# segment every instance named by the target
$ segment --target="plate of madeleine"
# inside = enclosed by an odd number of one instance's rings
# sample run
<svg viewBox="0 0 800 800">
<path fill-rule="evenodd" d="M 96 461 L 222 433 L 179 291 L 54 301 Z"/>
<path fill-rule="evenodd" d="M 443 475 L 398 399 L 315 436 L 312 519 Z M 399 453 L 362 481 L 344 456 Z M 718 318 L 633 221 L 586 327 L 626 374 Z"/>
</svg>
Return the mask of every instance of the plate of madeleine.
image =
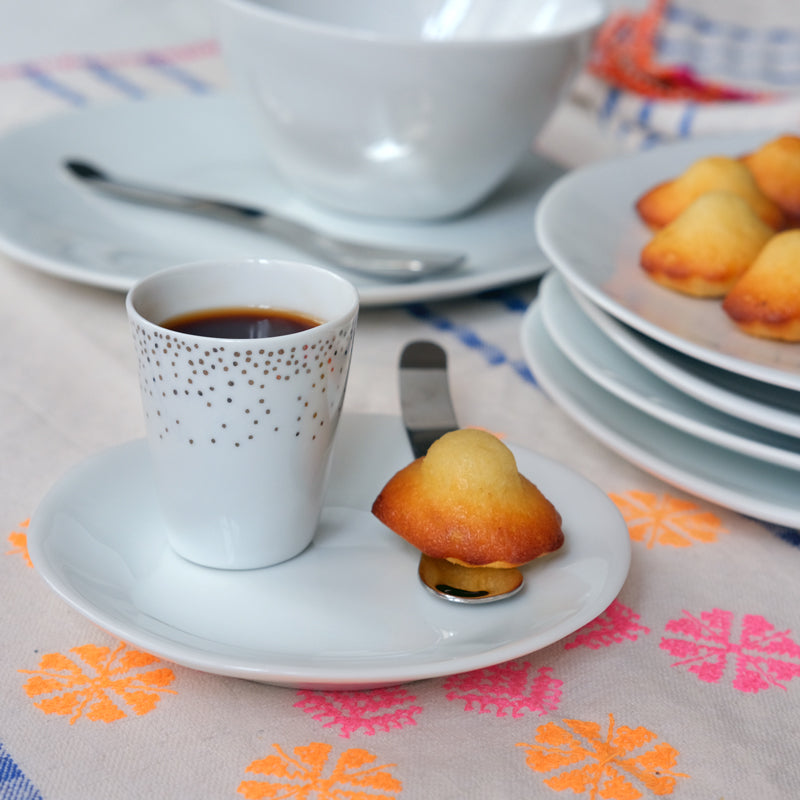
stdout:
<svg viewBox="0 0 800 800">
<path fill-rule="evenodd" d="M 697 360 L 769 385 L 800 391 L 800 136 L 787 132 L 765 131 L 699 138 L 666 145 L 577 169 L 556 182 L 544 196 L 536 216 L 536 230 L 541 248 L 568 283 L 588 301 L 645 336 Z"/>
</svg>

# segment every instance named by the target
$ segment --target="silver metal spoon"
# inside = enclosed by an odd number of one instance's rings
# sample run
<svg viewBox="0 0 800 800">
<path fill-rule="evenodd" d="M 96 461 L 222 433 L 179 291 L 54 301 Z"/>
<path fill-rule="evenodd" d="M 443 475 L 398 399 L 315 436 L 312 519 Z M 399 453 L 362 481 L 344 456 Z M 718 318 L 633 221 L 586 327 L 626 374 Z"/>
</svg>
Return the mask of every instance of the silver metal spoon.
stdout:
<svg viewBox="0 0 800 800">
<path fill-rule="evenodd" d="M 99 192 L 119 200 L 200 216 L 266 233 L 289 242 L 305 251 L 320 256 L 334 266 L 373 277 L 391 280 L 413 280 L 454 270 L 465 262 L 465 254 L 411 249 L 398 249 L 343 239 L 288 218 L 277 215 L 266 209 L 213 198 L 190 195 L 111 176 L 98 166 L 81 159 L 68 159 L 63 163 L 70 175 Z"/>
<path fill-rule="evenodd" d="M 404 422 L 414 458 L 424 457 L 430 445 L 439 437 L 458 428 L 449 388 L 446 353 L 436 342 L 416 341 L 406 345 L 401 354 L 399 365 L 399 381 L 401 405 Z M 519 569 L 467 568 L 422 554 L 418 570 L 419 578 L 424 587 L 437 597 L 453 602 L 465 604 L 479 604 L 499 601 L 513 596 L 523 588 L 523 575 Z"/>
</svg>

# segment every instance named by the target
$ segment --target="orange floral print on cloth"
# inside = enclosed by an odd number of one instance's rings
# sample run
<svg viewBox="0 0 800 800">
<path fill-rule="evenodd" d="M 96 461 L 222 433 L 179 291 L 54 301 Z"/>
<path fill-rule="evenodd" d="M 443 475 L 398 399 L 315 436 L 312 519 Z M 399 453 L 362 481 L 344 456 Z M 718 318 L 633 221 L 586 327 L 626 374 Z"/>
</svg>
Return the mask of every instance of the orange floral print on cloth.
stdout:
<svg viewBox="0 0 800 800">
<path fill-rule="evenodd" d="M 487 714 L 494 708 L 497 717 L 503 717 L 510 713 L 513 718 L 523 717 L 526 712 L 532 712 L 542 716 L 549 712 L 557 709 L 560 701 L 562 682 L 552 676 L 552 667 L 542 667 L 535 672 L 530 662 L 507 662 L 498 665 L 450 677 L 445 684 L 446 698 L 451 701 L 461 701 L 465 703 L 464 710 Z"/>
<path fill-rule="evenodd" d="M 774 687 L 785 689 L 788 681 L 800 675 L 800 646 L 791 639 L 788 631 L 777 631 L 763 616 L 743 614 L 738 627 L 732 612 L 713 609 L 697 617 L 685 610 L 683 617 L 666 623 L 666 632 L 676 634 L 675 638 L 663 637 L 659 647 L 679 659 L 672 666 L 686 668 L 704 682 L 719 683 L 730 669 L 733 673 L 732 687 L 742 692 L 755 693 Z"/>
<path fill-rule="evenodd" d="M 657 741 L 658 735 L 643 727 L 616 726 L 613 715 L 609 715 L 609 722 L 605 730 L 596 722 L 566 719 L 560 723 L 549 722 L 538 727 L 533 744 L 521 742 L 516 746 L 526 749 L 526 765 L 535 772 L 549 775 L 543 782 L 554 791 L 570 790 L 575 794 L 585 794 L 593 800 L 635 800 L 644 796 L 644 791 L 656 796 L 672 795 L 678 779 L 689 777 L 674 770 L 679 752 L 669 744 Z"/>
<path fill-rule="evenodd" d="M 8 535 L 8 540 L 13 548 L 6 553 L 10 555 L 17 554 L 21 555 L 29 567 L 34 567 L 28 553 L 27 542 L 27 530 L 30 520 L 26 520 L 18 525 L 21 530 L 14 530 Z"/>
<path fill-rule="evenodd" d="M 627 640 L 635 641 L 640 634 L 645 635 L 650 634 L 650 629 L 638 623 L 639 615 L 615 599 L 608 608 L 591 622 L 579 629 L 564 645 L 564 649 L 568 650 L 581 646 L 597 649 Z"/>
<path fill-rule="evenodd" d="M 641 491 L 630 491 L 620 495 L 614 494 L 609 495 L 625 519 L 632 540 L 644 543 L 650 549 L 659 546 L 688 547 L 698 543 L 710 543 L 716 541 L 719 535 L 727 532 L 717 515 L 700 508 L 693 502 L 668 495 L 661 496 Z"/>
<path fill-rule="evenodd" d="M 402 790 L 402 783 L 388 771 L 394 764 L 373 765 L 377 757 L 366 750 L 357 748 L 348 749 L 341 753 L 334 763 L 331 759 L 332 745 L 312 741 L 309 745 L 295 747 L 290 756 L 278 744 L 273 745 L 276 753 L 254 761 L 246 768 L 247 772 L 263 776 L 265 780 L 245 780 L 238 786 L 238 792 L 249 800 L 288 798 L 296 800 L 396 800 Z"/>
<path fill-rule="evenodd" d="M 301 699 L 294 706 L 310 714 L 317 720 L 329 719 L 323 727 L 340 726 L 340 737 L 347 738 L 353 733 L 359 731 L 367 735 L 374 735 L 379 731 L 388 731 L 416 724 L 414 716 L 422 712 L 422 707 L 413 704 L 417 698 L 401 687 L 392 687 L 365 691 L 322 691 L 302 690 L 297 693 Z"/>
<path fill-rule="evenodd" d="M 149 713 L 158 705 L 163 693 L 176 694 L 174 690 L 168 689 L 174 680 L 173 670 L 160 665 L 158 659 L 147 653 L 131 649 L 123 642 L 113 650 L 107 647 L 89 644 L 73 648 L 69 651 L 74 657 L 59 653 L 48 653 L 41 658 L 38 670 L 18 670 L 30 676 L 24 686 L 25 692 L 45 714 L 71 715 L 70 725 L 83 716 L 93 721 L 113 722 L 132 714 L 139 716 Z"/>
</svg>

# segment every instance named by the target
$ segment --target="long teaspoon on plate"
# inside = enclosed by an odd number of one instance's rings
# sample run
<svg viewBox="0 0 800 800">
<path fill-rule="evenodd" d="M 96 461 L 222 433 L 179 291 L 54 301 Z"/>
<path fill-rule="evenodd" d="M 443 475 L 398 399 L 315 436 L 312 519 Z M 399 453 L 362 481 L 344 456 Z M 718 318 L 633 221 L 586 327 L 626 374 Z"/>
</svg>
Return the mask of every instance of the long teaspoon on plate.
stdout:
<svg viewBox="0 0 800 800">
<path fill-rule="evenodd" d="M 341 238 L 286 217 L 275 214 L 268 209 L 219 199 L 188 194 L 112 176 L 95 164 L 79 159 L 67 159 L 63 164 L 70 175 L 95 190 L 115 199 L 208 218 L 262 232 L 286 241 L 305 251 L 322 257 L 334 266 L 373 277 L 391 280 L 413 280 L 454 270 L 465 262 L 465 254 L 423 250 L 394 248 Z"/>
<path fill-rule="evenodd" d="M 459 429 L 451 398 L 447 373 L 447 355 L 437 343 L 429 341 L 414 341 L 406 345 L 401 354 L 399 368 L 400 396 L 403 419 L 414 457 L 424 457 L 431 444 L 444 434 Z M 523 575 L 517 568 L 497 569 L 486 567 L 462 568 L 444 559 L 434 559 L 422 553 L 418 570 L 420 580 L 424 587 L 437 597 L 462 604 L 480 604 L 494 602 L 513 596 L 523 588 Z"/>
</svg>

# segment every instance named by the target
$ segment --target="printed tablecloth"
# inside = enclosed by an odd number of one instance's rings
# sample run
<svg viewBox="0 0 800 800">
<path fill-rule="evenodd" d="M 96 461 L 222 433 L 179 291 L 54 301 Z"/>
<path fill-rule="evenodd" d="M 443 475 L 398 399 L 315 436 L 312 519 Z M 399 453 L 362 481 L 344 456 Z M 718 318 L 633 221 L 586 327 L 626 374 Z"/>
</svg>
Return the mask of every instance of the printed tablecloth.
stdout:
<svg viewBox="0 0 800 800">
<path fill-rule="evenodd" d="M 478 671 L 355 693 L 287 689 L 186 669 L 118 640 L 71 610 L 33 570 L 26 548 L 27 522 L 46 492 L 73 464 L 112 445 L 143 436 L 135 362 L 120 294 L 48 277 L 6 257 L 0 261 L 0 509 L 5 545 L 0 554 L 1 636 L 0 799 L 83 800 L 87 798 L 285 798 L 413 800 L 436 798 L 778 798 L 796 797 L 800 780 L 800 614 L 798 610 L 799 532 L 751 519 L 679 491 L 621 459 L 583 431 L 543 393 L 524 359 L 520 339 L 521 318 L 536 296 L 536 281 L 447 302 L 426 302 L 361 312 L 345 412 L 397 414 L 397 358 L 406 341 L 423 338 L 439 341 L 448 352 L 454 401 L 460 424 L 484 427 L 515 443 L 563 461 L 597 484 L 614 501 L 626 520 L 632 547 L 631 571 L 618 597 L 594 621 L 548 648 Z M 215 92 L 226 84 L 218 49 L 211 35 L 140 48 L 73 51 L 0 65 L 0 130 L 107 102 L 137 102 L 155 95 Z M 600 74 L 586 74 L 551 129 L 573 131 L 562 143 L 566 149 L 588 139 L 578 126 L 601 128 L 580 91 Z M 600 134 L 621 151 L 652 139 L 605 128 Z M 656 3 L 656 12 L 677 15 L 689 5 Z M 662 100 L 636 100 L 658 117 Z M 565 162 L 581 160 L 578 148 L 563 153 Z M 628 90 L 603 83 L 607 97 Z"/>
</svg>

